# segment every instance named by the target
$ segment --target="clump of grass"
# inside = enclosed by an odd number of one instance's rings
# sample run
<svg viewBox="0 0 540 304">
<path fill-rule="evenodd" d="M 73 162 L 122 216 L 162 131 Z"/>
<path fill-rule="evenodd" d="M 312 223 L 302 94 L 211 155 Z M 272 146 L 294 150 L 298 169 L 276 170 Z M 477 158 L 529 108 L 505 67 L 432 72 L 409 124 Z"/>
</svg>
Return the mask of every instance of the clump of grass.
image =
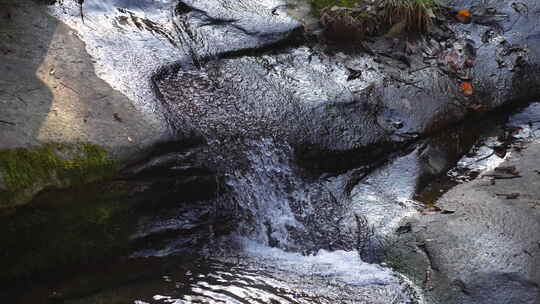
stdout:
<svg viewBox="0 0 540 304">
<path fill-rule="evenodd" d="M 390 25 L 402 24 L 404 28 L 410 31 L 422 32 L 427 30 L 432 23 L 436 13 L 442 8 L 443 4 L 440 0 L 383 0 L 381 3 L 382 17 L 384 22 Z"/>
<path fill-rule="evenodd" d="M 367 36 L 376 36 L 382 34 L 389 29 L 393 29 L 397 28 L 406 30 L 410 32 L 426 32 L 434 20 L 433 19 L 443 6 L 442 0 L 383 0 L 379 1 L 359 0 L 311 0 L 315 14 L 319 16 L 322 24 L 326 29 L 326 36 L 334 40 L 342 40 L 363 38 Z"/>
<path fill-rule="evenodd" d="M 321 24 L 325 27 L 325 36 L 331 40 L 336 40 L 349 41 L 352 39 L 362 39 L 367 36 L 371 36 L 375 34 L 380 26 L 374 9 L 375 7 L 370 5 L 367 1 L 361 0 L 311 0 L 312 5 L 315 13 L 320 19 Z"/>
<path fill-rule="evenodd" d="M 336 6 L 324 8 L 321 12 L 320 20 L 325 29 L 326 36 L 330 37 L 334 40 L 339 40 L 346 41 L 352 39 L 362 39 L 368 36 L 374 35 L 378 29 L 378 23 L 375 16 L 367 12 L 360 9 L 341 7 L 334 7 Z"/>
</svg>

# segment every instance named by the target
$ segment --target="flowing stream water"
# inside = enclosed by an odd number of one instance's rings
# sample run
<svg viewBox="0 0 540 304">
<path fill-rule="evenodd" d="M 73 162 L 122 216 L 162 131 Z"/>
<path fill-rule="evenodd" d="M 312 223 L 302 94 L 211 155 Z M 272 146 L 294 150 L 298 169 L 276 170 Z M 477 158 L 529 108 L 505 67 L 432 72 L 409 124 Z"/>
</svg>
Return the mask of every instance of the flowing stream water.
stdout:
<svg viewBox="0 0 540 304">
<path fill-rule="evenodd" d="M 386 267 L 364 261 L 357 250 L 334 250 L 320 249 L 315 252 L 300 252 L 311 246 L 303 246 L 302 241 L 289 233 L 295 229 L 321 233 L 326 228 L 308 227 L 297 221 L 292 206 L 299 196 L 308 201 L 305 193 L 295 194 L 283 189 L 285 180 L 301 180 L 291 177 L 290 168 L 278 163 L 279 157 L 267 150 L 273 145 L 268 141 L 251 157 L 259 163 L 252 173 L 230 178 L 229 186 L 244 194 L 243 198 L 250 207 L 255 218 L 240 224 L 245 226 L 228 235 L 209 237 L 217 246 L 208 246 L 197 254 L 185 251 L 185 237 L 177 235 L 160 247 L 143 249 L 137 252 L 127 261 L 85 269 L 48 284 L 26 290 L 19 303 L 41 303 L 43 299 L 62 299 L 62 303 L 329 303 L 423 303 L 421 292 L 406 278 Z M 457 155 L 452 155 L 452 148 L 430 153 L 432 158 L 445 156 L 448 163 L 448 172 L 420 186 L 422 159 L 426 158 L 425 152 L 441 143 L 438 138 L 427 139 L 407 153 L 397 156 L 374 171 L 351 191 L 352 198 L 347 206 L 351 211 L 364 213 L 373 225 L 376 235 L 386 235 L 400 218 L 417 209 L 424 202 L 435 199 L 454 185 L 474 178 L 501 162 L 517 149 L 540 137 L 540 103 L 534 103 L 510 116 L 495 114 L 482 120 L 455 128 L 441 134 L 443 138 L 459 139 L 462 144 Z M 151 219 L 152 227 L 142 225 L 141 229 L 156 233 L 156 227 L 171 226 L 171 219 Z M 487 130 L 471 134 L 473 126 L 491 124 Z M 326 239 L 303 236 L 306 244 Z M 306 181 L 295 185 L 294 189 L 307 189 Z M 169 217 L 182 220 L 177 213 L 169 211 Z M 320 217 L 328 216 L 324 212 L 314 211 Z"/>
<path fill-rule="evenodd" d="M 294 162 L 294 149 L 278 136 L 259 136 L 242 140 L 240 158 L 231 162 L 227 153 L 236 151 L 230 141 L 226 149 L 220 137 L 208 138 L 210 155 L 225 168 L 216 185 L 217 198 L 184 205 L 180 196 L 174 198 L 179 204 L 162 212 L 148 213 L 141 218 L 132 239 L 140 245 L 127 261 L 86 269 L 25 291 L 19 303 L 41 303 L 44 298 L 65 303 L 397 303 L 423 303 L 422 293 L 412 281 L 380 263 L 385 246 L 391 246 L 390 237 L 402 218 L 418 212 L 426 203 L 431 203 L 452 186 L 500 163 L 511 149 L 512 142 L 539 134 L 539 103 L 535 103 L 509 119 L 506 115 L 495 114 L 481 121 L 460 126 L 378 157 L 369 164 L 315 176 Z M 86 23 L 81 23 L 77 6 L 67 3 L 52 9 L 53 14 L 75 29 L 87 44 L 87 50 L 96 60 L 96 69 L 99 75 L 135 101 L 144 111 L 160 111 L 154 92 L 157 88 L 165 97 L 182 103 L 196 93 L 202 100 L 207 93 L 228 95 L 231 89 L 226 83 L 217 90 L 203 86 L 213 72 L 197 74 L 188 92 L 176 92 L 195 74 L 170 72 L 163 82 L 159 79 L 153 84 L 143 79 L 156 71 L 157 66 L 182 63 L 183 68 L 197 64 L 195 57 L 212 55 L 229 46 L 218 34 L 202 37 L 194 58 L 193 48 L 171 47 L 180 39 L 172 34 L 183 33 L 169 1 L 153 1 L 150 9 L 148 1 L 112 1 L 86 0 L 85 5 Z M 220 73 L 216 79 L 247 79 L 272 64 L 279 75 L 286 75 L 303 63 L 288 62 L 291 57 L 279 56 L 232 59 L 217 66 Z M 250 112 L 249 103 L 242 109 L 257 118 L 269 116 L 280 122 L 282 112 L 258 99 L 261 88 L 254 81 L 234 89 L 264 105 Z M 213 113 L 205 113 L 211 118 L 195 122 L 188 117 L 172 116 L 209 132 L 218 127 L 229 128 L 235 124 L 211 125 Z M 290 93 L 308 100 L 319 93 L 310 91 L 310 80 L 299 77 L 298 82 L 306 90 Z M 320 73 L 337 79 L 346 78 L 340 71 L 325 70 L 324 60 L 313 64 Z M 299 58 L 312 57 L 307 48 L 294 51 Z M 471 132 L 477 125 L 493 125 L 485 131 Z M 235 75 L 235 66 L 255 67 Z M 312 70 L 296 71 L 296 76 L 311 75 Z M 320 86 L 337 87 L 320 77 Z M 268 94 L 261 97 L 277 99 L 284 97 Z M 222 42 L 211 50 L 209 42 Z M 271 1 L 263 1 L 269 7 L 277 5 Z M 176 23 L 158 23 L 172 18 Z M 326 92 L 342 94 L 335 88 Z"/>
</svg>

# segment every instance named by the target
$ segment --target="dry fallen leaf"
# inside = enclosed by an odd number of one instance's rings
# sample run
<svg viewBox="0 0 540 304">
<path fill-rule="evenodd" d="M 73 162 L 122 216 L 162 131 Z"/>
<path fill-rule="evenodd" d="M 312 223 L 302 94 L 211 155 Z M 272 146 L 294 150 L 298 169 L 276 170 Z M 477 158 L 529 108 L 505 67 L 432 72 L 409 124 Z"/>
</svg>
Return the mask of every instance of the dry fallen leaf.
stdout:
<svg viewBox="0 0 540 304">
<path fill-rule="evenodd" d="M 456 19 L 462 23 L 470 23 L 471 21 L 471 14 L 469 10 L 465 10 L 463 9 L 458 11 L 456 15 Z"/>
<path fill-rule="evenodd" d="M 460 88 L 461 88 L 463 93 L 465 96 L 469 96 L 473 95 L 473 88 L 471 83 L 469 82 L 463 82 L 460 84 Z"/>
</svg>

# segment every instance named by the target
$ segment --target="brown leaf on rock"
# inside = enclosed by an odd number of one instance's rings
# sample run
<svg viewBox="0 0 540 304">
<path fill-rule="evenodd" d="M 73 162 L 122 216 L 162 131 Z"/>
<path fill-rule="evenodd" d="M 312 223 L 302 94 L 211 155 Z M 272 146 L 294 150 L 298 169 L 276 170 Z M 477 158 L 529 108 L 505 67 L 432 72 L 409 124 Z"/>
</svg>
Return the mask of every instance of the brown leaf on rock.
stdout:
<svg viewBox="0 0 540 304">
<path fill-rule="evenodd" d="M 472 19 L 471 13 L 469 10 L 461 9 L 463 10 L 458 10 L 458 11 L 455 16 L 458 21 L 462 23 L 470 23 Z"/>
<path fill-rule="evenodd" d="M 465 96 L 469 96 L 473 95 L 473 87 L 471 83 L 469 82 L 462 82 L 460 85 L 461 90 L 462 88 L 462 92 Z"/>
</svg>

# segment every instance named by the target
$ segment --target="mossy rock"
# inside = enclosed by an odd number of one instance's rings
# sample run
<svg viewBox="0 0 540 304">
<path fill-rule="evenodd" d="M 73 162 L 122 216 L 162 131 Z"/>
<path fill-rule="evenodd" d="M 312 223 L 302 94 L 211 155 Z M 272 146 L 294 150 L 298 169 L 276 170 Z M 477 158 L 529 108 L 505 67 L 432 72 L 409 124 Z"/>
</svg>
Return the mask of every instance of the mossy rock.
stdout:
<svg viewBox="0 0 540 304">
<path fill-rule="evenodd" d="M 21 148 L 0 150 L 0 209 L 9 208 L 27 203 L 40 191 L 48 187 L 62 188 L 94 181 L 112 176 L 117 168 L 116 163 L 109 157 L 109 153 L 103 148 L 92 144 L 84 143 L 49 143 L 42 146 L 33 148 Z"/>
</svg>

